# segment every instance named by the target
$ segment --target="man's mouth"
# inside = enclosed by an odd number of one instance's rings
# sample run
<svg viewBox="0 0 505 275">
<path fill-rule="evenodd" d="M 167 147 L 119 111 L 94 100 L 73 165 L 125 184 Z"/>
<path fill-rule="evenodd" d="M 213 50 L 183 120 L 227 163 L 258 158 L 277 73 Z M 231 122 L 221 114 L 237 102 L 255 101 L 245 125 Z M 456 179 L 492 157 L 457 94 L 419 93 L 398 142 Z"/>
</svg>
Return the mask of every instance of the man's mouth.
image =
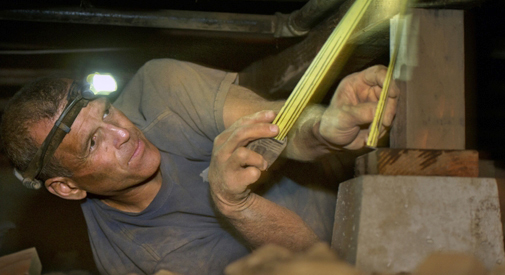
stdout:
<svg viewBox="0 0 505 275">
<path fill-rule="evenodd" d="M 138 157 L 143 151 L 145 145 L 144 144 L 140 138 L 139 137 L 136 143 L 135 148 L 135 149 L 128 163 L 128 165 L 130 165 L 132 161 Z"/>
</svg>

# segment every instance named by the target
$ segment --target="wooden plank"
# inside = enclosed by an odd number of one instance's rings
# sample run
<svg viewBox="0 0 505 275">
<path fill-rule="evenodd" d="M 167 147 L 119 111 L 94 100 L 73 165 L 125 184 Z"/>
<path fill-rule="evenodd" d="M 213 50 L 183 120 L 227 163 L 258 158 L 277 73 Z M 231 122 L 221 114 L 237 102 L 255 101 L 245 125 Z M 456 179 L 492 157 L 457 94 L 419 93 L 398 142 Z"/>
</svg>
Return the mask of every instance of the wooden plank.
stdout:
<svg viewBox="0 0 505 275">
<path fill-rule="evenodd" d="M 32 275 L 36 275 L 41 274 L 42 266 L 37 253 L 36 249 L 33 247 L 15 253 L 0 257 L 0 274 L 8 275 L 27 274 Z"/>
<path fill-rule="evenodd" d="M 397 84 L 401 91 L 396 118 L 391 133 L 391 148 L 406 148 L 452 150 L 465 150 L 465 75 L 464 42 L 464 12 L 456 10 L 432 10 L 414 9 L 412 15 L 412 21 L 405 44 L 400 46 L 404 51 L 399 54 L 397 66 Z"/>
<path fill-rule="evenodd" d="M 479 169 L 478 152 L 471 150 L 430 150 L 408 149 L 380 148 L 357 158 L 355 170 L 357 176 L 366 175 L 406 175 L 429 176 L 444 176 L 467 177 L 479 177 Z"/>
</svg>

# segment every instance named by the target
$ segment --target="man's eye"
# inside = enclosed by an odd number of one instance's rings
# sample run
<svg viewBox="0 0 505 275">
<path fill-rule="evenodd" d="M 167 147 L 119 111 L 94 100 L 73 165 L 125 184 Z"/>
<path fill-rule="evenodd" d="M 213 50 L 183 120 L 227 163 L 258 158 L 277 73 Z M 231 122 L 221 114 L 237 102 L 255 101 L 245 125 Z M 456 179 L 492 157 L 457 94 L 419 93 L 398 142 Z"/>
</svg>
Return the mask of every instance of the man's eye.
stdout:
<svg viewBox="0 0 505 275">
<path fill-rule="evenodd" d="M 93 137 L 90 142 L 90 151 L 93 150 L 96 144 L 95 139 L 95 137 Z"/>
<path fill-rule="evenodd" d="M 104 119 L 109 115 L 110 111 L 110 109 L 108 108 L 106 109 L 105 110 L 103 115 L 103 119 Z"/>
</svg>

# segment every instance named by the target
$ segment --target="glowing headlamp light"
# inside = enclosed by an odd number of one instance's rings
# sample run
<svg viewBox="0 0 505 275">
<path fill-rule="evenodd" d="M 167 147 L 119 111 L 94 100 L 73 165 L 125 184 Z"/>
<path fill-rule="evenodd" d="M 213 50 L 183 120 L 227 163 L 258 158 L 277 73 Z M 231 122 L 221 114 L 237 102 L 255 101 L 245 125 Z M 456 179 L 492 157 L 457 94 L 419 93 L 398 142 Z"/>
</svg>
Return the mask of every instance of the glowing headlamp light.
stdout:
<svg viewBox="0 0 505 275">
<path fill-rule="evenodd" d="M 95 94 L 93 95 L 108 95 L 112 92 L 116 91 L 117 89 L 117 84 L 114 78 L 109 74 L 102 74 L 97 73 L 93 74 L 89 74 L 86 80 L 90 85 L 89 89 Z"/>
<path fill-rule="evenodd" d="M 89 101 L 94 99 L 98 96 L 107 95 L 117 90 L 117 83 L 111 75 L 95 73 L 87 76 L 85 82 L 75 81 L 71 84 L 67 97 L 67 104 L 65 108 L 40 147 L 30 162 L 25 172 L 21 173 L 14 168 L 14 173 L 17 178 L 21 180 L 26 187 L 34 189 L 38 189 L 42 186 L 42 182 L 36 179 L 45 165 L 51 158 L 63 139 L 70 131 L 72 125 L 82 108 L 86 107 Z"/>
</svg>

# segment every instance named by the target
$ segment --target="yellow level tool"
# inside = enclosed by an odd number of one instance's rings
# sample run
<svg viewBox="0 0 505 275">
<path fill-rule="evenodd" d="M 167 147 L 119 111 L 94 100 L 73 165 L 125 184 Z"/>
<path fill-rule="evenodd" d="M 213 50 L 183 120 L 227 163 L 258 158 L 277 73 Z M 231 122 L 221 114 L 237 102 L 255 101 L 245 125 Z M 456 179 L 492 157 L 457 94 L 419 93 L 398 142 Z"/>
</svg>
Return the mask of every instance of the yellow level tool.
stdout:
<svg viewBox="0 0 505 275">
<path fill-rule="evenodd" d="M 376 148 L 380 137 L 380 131 L 382 124 L 383 119 L 388 97 L 390 84 L 392 80 L 393 73 L 395 66 L 398 54 L 403 30 L 405 13 L 407 6 L 407 0 L 400 0 L 402 1 L 398 18 L 398 22 L 395 34 L 395 39 L 386 76 L 378 103 L 374 118 L 370 127 L 370 130 L 366 145 L 371 148 Z"/>
<path fill-rule="evenodd" d="M 330 72 L 337 59 L 342 55 L 344 48 L 366 11 L 372 0 L 356 0 L 333 31 L 297 85 L 272 123 L 279 126 L 279 134 L 273 139 L 260 139 L 250 143 L 247 147 L 263 155 L 269 166 L 271 165 L 282 151 L 286 145 L 286 137 L 289 131 L 305 108 L 317 92 L 326 92 L 323 88 L 328 82 L 327 76 Z"/>
</svg>

